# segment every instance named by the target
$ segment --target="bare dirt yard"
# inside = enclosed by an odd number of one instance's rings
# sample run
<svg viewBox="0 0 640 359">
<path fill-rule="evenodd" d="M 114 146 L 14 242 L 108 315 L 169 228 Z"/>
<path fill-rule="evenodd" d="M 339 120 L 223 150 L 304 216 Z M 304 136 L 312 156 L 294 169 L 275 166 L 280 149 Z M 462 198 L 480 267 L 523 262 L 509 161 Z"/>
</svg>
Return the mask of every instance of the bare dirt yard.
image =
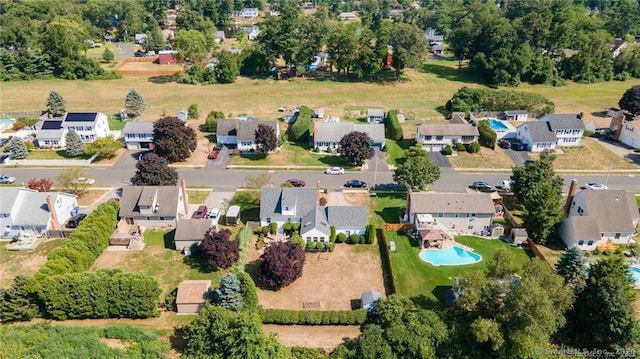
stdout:
<svg viewBox="0 0 640 359">
<path fill-rule="evenodd" d="M 343 342 L 347 338 L 353 339 L 360 335 L 360 326 L 304 326 L 294 325 L 290 326 L 274 325 L 263 325 L 263 328 L 266 333 L 276 333 L 280 342 L 286 347 L 302 346 L 314 348 L 322 348 L 329 352 Z"/>
<path fill-rule="evenodd" d="M 32 275 L 46 262 L 47 256 L 51 250 L 57 247 L 62 243 L 62 238 L 41 243 L 38 246 L 34 251 L 30 252 L 12 251 L 8 251 L 3 248 L 0 253 L 0 286 L 6 287 L 10 287 L 14 277 L 19 274 Z M 9 242 L 1 242 L 2 248 Z"/>
</svg>

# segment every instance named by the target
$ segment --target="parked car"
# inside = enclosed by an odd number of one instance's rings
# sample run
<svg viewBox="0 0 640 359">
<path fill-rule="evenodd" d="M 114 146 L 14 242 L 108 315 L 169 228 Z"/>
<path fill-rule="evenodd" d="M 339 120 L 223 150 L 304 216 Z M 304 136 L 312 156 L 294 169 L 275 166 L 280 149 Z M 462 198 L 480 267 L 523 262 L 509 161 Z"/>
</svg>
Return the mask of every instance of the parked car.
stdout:
<svg viewBox="0 0 640 359">
<path fill-rule="evenodd" d="M 510 149 L 512 146 L 511 142 L 503 139 L 498 142 L 498 146 L 505 149 Z"/>
<path fill-rule="evenodd" d="M 210 154 L 209 154 L 207 158 L 210 159 L 217 159 L 218 156 L 220 151 L 217 149 L 213 149 Z"/>
<path fill-rule="evenodd" d="M 529 165 L 535 162 L 532 160 L 525 160 L 524 163 L 525 166 Z"/>
<path fill-rule="evenodd" d="M 194 213 L 191 218 L 194 219 L 203 219 L 207 216 L 208 210 L 207 206 L 203 205 L 202 205 L 198 207 L 198 208 Z"/>
<path fill-rule="evenodd" d="M 0 175 L 0 183 L 3 184 L 10 184 L 14 183 L 16 179 L 13 177 L 5 175 Z"/>
<path fill-rule="evenodd" d="M 585 189 L 592 190 L 607 190 L 608 188 L 606 185 L 598 183 L 592 182 L 585 184 Z"/>
<path fill-rule="evenodd" d="M 491 190 L 492 188 L 492 186 L 486 182 L 482 181 L 474 181 L 469 187 L 473 189 L 482 190 Z"/>
<path fill-rule="evenodd" d="M 305 186 L 305 182 L 302 180 L 294 179 L 290 179 L 286 181 L 286 182 L 290 184 L 294 187 L 303 187 Z"/>
<path fill-rule="evenodd" d="M 10 156 L 10 154 L 0 154 L 0 164 L 4 163 L 6 159 L 8 159 Z"/>
<path fill-rule="evenodd" d="M 332 167 L 327 169 L 323 172 L 326 174 L 333 175 L 343 175 L 344 173 L 344 168 L 338 167 Z"/>
<path fill-rule="evenodd" d="M 91 185 L 95 183 L 95 179 L 90 178 L 86 177 L 78 177 L 72 181 L 72 183 L 77 184 L 86 184 Z"/>
<path fill-rule="evenodd" d="M 367 186 L 366 182 L 365 182 L 358 180 L 348 180 L 344 185 L 344 187 L 353 188 L 366 188 Z"/>
<path fill-rule="evenodd" d="M 69 219 L 66 225 L 67 228 L 76 228 L 82 220 L 86 218 L 87 215 L 85 214 L 79 214 L 75 215 Z"/>
<path fill-rule="evenodd" d="M 515 142 L 510 144 L 512 149 L 516 151 L 521 151 L 525 149 L 523 144 L 518 142 Z"/>
<path fill-rule="evenodd" d="M 207 215 L 207 219 L 210 219 L 216 221 L 216 223 L 219 218 L 221 210 L 217 208 L 213 208 Z"/>
<path fill-rule="evenodd" d="M 496 188 L 496 189 L 505 191 L 509 191 L 511 190 L 512 180 L 503 180 L 501 185 L 497 185 Z"/>
<path fill-rule="evenodd" d="M 136 57 L 143 57 L 145 56 L 145 52 L 141 51 L 143 50 L 139 50 L 135 52 L 134 55 Z"/>
<path fill-rule="evenodd" d="M 10 141 L 7 138 L 0 138 L 0 147 L 4 146 Z"/>
</svg>

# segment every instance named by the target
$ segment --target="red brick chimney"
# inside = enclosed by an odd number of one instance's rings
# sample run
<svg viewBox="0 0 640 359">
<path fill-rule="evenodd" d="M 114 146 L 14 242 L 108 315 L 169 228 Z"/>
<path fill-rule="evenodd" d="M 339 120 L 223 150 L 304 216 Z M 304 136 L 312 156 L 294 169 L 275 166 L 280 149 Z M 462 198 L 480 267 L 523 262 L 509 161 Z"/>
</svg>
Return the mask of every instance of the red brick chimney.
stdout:
<svg viewBox="0 0 640 359">
<path fill-rule="evenodd" d="M 46 195 L 46 201 L 50 215 L 51 215 L 51 221 L 52 223 L 51 228 L 55 230 L 61 230 L 60 225 L 57 214 L 55 210 L 54 204 L 52 199 L 50 195 Z"/>
<path fill-rule="evenodd" d="M 184 178 L 183 178 L 181 179 L 180 180 L 180 189 L 182 193 L 183 201 L 184 205 L 185 215 L 188 215 L 189 213 L 189 204 L 186 186 L 186 182 Z"/>
<path fill-rule="evenodd" d="M 567 198 L 565 205 L 565 213 L 569 213 L 571 206 L 572 200 L 578 189 L 578 184 L 576 179 L 573 179 L 571 182 L 568 193 Z"/>
</svg>

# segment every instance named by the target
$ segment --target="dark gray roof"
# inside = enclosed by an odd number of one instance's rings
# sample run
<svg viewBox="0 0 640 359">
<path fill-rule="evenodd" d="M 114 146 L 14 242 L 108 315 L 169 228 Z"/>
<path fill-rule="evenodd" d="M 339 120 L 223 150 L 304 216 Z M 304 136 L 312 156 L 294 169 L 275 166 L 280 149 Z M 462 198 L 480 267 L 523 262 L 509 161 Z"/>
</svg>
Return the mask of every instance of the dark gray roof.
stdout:
<svg viewBox="0 0 640 359">
<path fill-rule="evenodd" d="M 449 121 L 450 124 L 467 124 L 469 123 L 465 120 L 464 116 L 456 115 L 452 115 Z"/>
<path fill-rule="evenodd" d="M 140 213 L 139 204 L 143 204 L 149 200 L 148 195 L 155 195 L 155 201 L 158 205 L 158 211 L 151 215 L 156 216 L 175 217 L 178 210 L 178 207 L 180 190 L 178 186 L 128 186 L 123 188 L 123 192 L 120 204 L 119 217 L 130 217 L 149 216 Z"/>
<path fill-rule="evenodd" d="M 50 130 L 40 130 L 36 132 L 36 139 L 52 139 L 61 140 L 64 134 L 65 129 L 60 128 L 62 129 Z"/>
<path fill-rule="evenodd" d="M 634 194 L 623 190 L 602 190 L 598 191 L 590 190 L 584 190 L 579 192 L 575 195 L 574 199 L 578 200 L 582 197 L 587 206 L 586 211 L 586 217 L 590 217 L 592 221 L 596 222 L 598 226 L 599 232 L 634 232 L 633 219 L 640 217 Z"/>
<path fill-rule="evenodd" d="M 153 134 L 154 127 L 154 123 L 152 122 L 134 121 L 136 122 L 127 122 L 122 130 L 123 134 Z"/>
<path fill-rule="evenodd" d="M 217 125 L 216 134 L 222 136 L 233 136 L 237 135 L 237 122 L 239 122 L 235 119 L 219 119 L 217 123 Z"/>
<path fill-rule="evenodd" d="M 277 121 L 266 121 L 251 120 L 247 121 L 238 121 L 237 126 L 237 137 L 238 141 L 248 141 L 255 140 L 255 131 L 260 124 L 268 126 L 273 128 L 277 135 L 278 132 L 277 129 Z"/>
<path fill-rule="evenodd" d="M 368 109 L 367 112 L 367 116 L 382 117 L 384 117 L 384 109 L 380 109 L 374 108 L 376 109 Z"/>
<path fill-rule="evenodd" d="M 570 216 L 563 222 L 562 226 L 570 226 L 573 230 L 573 239 L 578 240 L 592 240 L 596 241 L 600 239 L 600 231 L 598 227 L 597 221 L 590 217 L 586 216 Z"/>
<path fill-rule="evenodd" d="M 299 217 L 301 218 L 310 212 L 316 207 L 317 193 L 317 188 L 285 188 L 269 187 L 261 189 L 260 217 L 271 217 L 282 216 L 282 203 L 283 197 L 287 202 L 291 202 L 295 203 L 295 217 Z"/>
<path fill-rule="evenodd" d="M 377 301 L 382 297 L 381 293 L 373 290 L 368 290 L 370 291 L 363 292 L 361 296 L 361 306 L 363 307 L 371 304 Z"/>
<path fill-rule="evenodd" d="M 174 241 L 185 241 L 202 240 L 207 232 L 211 229 L 212 225 L 212 221 L 209 219 L 195 219 L 181 218 L 177 223 L 176 231 L 174 237 Z"/>
<path fill-rule="evenodd" d="M 365 227 L 368 223 L 368 212 L 366 207 L 362 206 L 326 206 L 327 217 L 329 224 L 337 228 L 352 227 Z"/>
<path fill-rule="evenodd" d="M 477 127 L 467 123 L 450 123 L 446 124 L 422 124 L 418 125 L 418 129 L 421 135 L 442 136 L 478 136 L 479 134 Z"/>
<path fill-rule="evenodd" d="M 493 201 L 490 194 L 484 193 L 446 193 L 424 192 L 412 192 L 410 195 L 410 202 L 412 213 L 426 213 L 430 214 L 437 213 L 480 213 L 491 214 L 495 213 Z"/>
<path fill-rule="evenodd" d="M 339 142 L 343 136 L 351 132 L 355 131 L 367 133 L 374 143 L 384 143 L 385 139 L 384 134 L 384 124 L 356 124 L 349 122 L 326 122 L 322 123 L 316 123 L 314 131 L 314 142 Z"/>
<path fill-rule="evenodd" d="M 324 207 L 316 206 L 314 209 L 302 217 L 301 228 L 300 233 L 303 237 L 309 230 L 316 229 L 318 230 L 326 235 L 330 235 L 330 225 L 329 225 Z"/>
<path fill-rule="evenodd" d="M 511 232 L 512 232 L 513 235 L 518 236 L 528 236 L 528 234 L 526 228 L 513 228 Z"/>
<path fill-rule="evenodd" d="M 548 121 L 550 124 L 552 130 L 563 129 L 584 129 L 585 127 L 583 122 L 579 114 L 550 114 L 541 116 L 540 121 Z"/>
<path fill-rule="evenodd" d="M 554 143 L 558 140 L 555 134 L 550 128 L 548 122 L 544 121 L 540 121 L 538 122 L 528 122 L 523 125 L 529 132 L 531 136 L 533 142 L 552 142 Z"/>
</svg>

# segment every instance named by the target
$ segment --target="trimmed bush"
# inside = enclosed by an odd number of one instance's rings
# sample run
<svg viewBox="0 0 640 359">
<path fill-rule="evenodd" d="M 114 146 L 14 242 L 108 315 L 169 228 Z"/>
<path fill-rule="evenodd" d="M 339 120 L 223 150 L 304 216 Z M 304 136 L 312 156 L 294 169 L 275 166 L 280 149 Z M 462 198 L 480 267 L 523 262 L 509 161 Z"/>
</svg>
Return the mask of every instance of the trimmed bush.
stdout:
<svg viewBox="0 0 640 359">
<path fill-rule="evenodd" d="M 366 230 L 366 238 L 365 243 L 368 244 L 372 244 L 375 242 L 376 234 L 376 230 L 373 224 L 368 224 Z"/>
<path fill-rule="evenodd" d="M 467 151 L 470 153 L 476 153 L 480 151 L 480 145 L 478 141 L 472 143 L 467 146 Z"/>
<path fill-rule="evenodd" d="M 329 239 L 331 243 L 334 243 L 336 239 L 336 230 L 335 226 L 331 226 L 330 229 L 330 237 Z"/>
<path fill-rule="evenodd" d="M 367 311 L 363 309 L 359 309 L 352 311 L 302 311 L 275 309 L 268 309 L 260 308 L 259 313 L 263 323 L 266 324 L 292 325 L 361 325 L 367 320 Z"/>
<path fill-rule="evenodd" d="M 347 238 L 346 234 L 341 232 L 342 233 L 338 233 L 336 237 L 335 243 L 343 243 L 345 242 Z"/>
<path fill-rule="evenodd" d="M 447 155 L 451 155 L 453 152 L 452 147 L 450 145 L 446 145 L 446 147 L 442 150 L 442 154 Z"/>
<path fill-rule="evenodd" d="M 497 135 L 486 120 L 483 120 L 478 122 L 479 139 L 480 145 L 484 146 L 488 148 L 494 149 L 497 139 Z"/>
<path fill-rule="evenodd" d="M 460 142 L 457 142 L 456 145 L 456 150 L 459 151 L 466 151 L 466 148 L 464 144 Z"/>
<path fill-rule="evenodd" d="M 277 232 L 278 226 L 276 222 L 273 222 L 269 224 L 269 233 L 271 234 L 275 234 Z"/>
<path fill-rule="evenodd" d="M 312 132 L 311 111 L 307 106 L 302 106 L 299 110 L 296 120 L 293 124 L 290 124 L 288 135 L 290 141 L 298 142 L 302 142 L 307 141 Z"/>
<path fill-rule="evenodd" d="M 360 235 L 354 233 L 350 235 L 348 241 L 349 244 L 358 244 L 360 241 Z"/>
<path fill-rule="evenodd" d="M 384 122 L 385 128 L 385 134 L 386 138 L 397 141 L 403 139 L 403 133 L 401 125 L 398 120 L 396 110 L 390 110 L 387 115 L 386 121 Z"/>
</svg>

